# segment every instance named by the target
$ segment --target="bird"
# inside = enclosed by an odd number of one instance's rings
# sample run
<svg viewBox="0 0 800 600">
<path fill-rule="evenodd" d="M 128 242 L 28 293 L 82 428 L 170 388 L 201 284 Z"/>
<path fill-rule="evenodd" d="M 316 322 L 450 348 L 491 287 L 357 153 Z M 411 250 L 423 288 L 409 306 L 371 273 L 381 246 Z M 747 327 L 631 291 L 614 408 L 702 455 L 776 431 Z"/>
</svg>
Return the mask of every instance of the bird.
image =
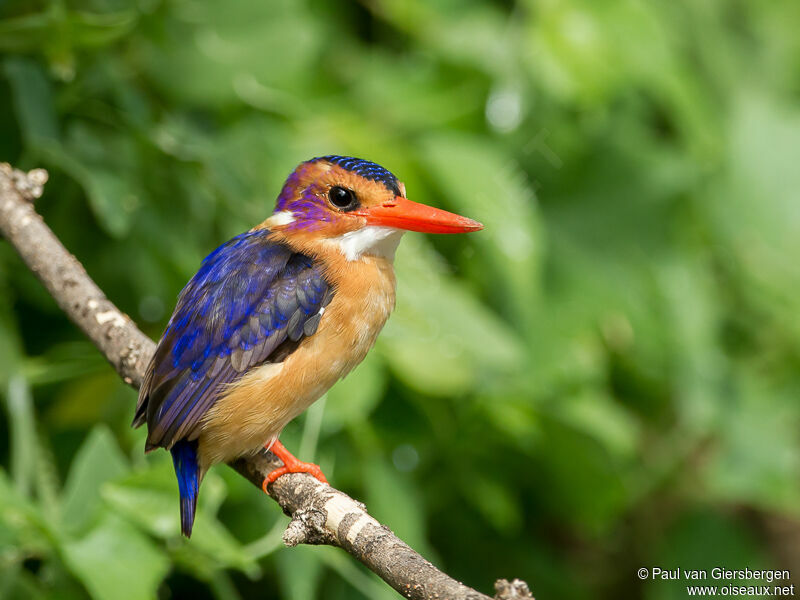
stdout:
<svg viewBox="0 0 800 600">
<path fill-rule="evenodd" d="M 147 425 L 145 453 L 163 447 L 171 453 L 179 490 L 181 533 L 189 538 L 193 529 L 200 483 L 212 465 L 255 454 L 265 447 L 281 459 L 284 465 L 268 474 L 261 487 L 268 494 L 268 485 L 285 473 L 306 472 L 327 484 L 319 465 L 298 460 L 277 440 L 282 429 L 364 359 L 395 306 L 394 255 L 401 237 L 407 231 L 445 234 L 477 231 L 484 227 L 477 221 L 407 199 L 404 184 L 388 170 L 375 163 L 351 156 L 325 155 L 300 163 L 287 179 L 277 199 L 273 213 L 266 220 L 211 251 L 178 296 L 177 304 L 142 379 L 132 427 Z"/>
</svg>

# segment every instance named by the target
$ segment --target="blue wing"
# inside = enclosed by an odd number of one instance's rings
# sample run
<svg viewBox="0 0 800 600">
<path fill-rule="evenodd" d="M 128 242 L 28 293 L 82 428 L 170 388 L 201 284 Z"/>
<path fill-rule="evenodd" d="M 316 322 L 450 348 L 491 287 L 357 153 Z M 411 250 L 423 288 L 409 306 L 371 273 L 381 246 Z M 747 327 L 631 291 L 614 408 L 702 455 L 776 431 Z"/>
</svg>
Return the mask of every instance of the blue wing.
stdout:
<svg viewBox="0 0 800 600">
<path fill-rule="evenodd" d="M 159 446 L 169 448 L 178 440 L 197 438 L 199 420 L 215 402 L 223 386 L 235 382 L 251 367 L 267 362 L 280 362 L 303 337 L 313 335 L 320 320 L 320 309 L 329 302 L 333 292 L 323 277 L 320 267 L 307 256 L 292 251 L 288 246 L 268 240 L 269 230 L 259 230 L 241 234 L 212 252 L 180 294 L 176 308 L 145 375 L 141 388 L 133 425 L 148 424 L 147 451 Z"/>
</svg>

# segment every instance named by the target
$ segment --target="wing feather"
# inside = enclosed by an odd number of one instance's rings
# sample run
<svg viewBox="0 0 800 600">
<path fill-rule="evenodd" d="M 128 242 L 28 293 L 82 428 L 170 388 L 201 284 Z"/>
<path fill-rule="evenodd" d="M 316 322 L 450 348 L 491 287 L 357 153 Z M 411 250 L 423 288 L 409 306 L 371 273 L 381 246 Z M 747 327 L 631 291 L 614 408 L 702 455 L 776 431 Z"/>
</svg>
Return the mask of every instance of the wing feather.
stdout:
<svg viewBox="0 0 800 600">
<path fill-rule="evenodd" d="M 268 230 L 249 232 L 236 237 L 210 254 L 197 273 L 180 294 L 176 308 L 143 379 L 133 425 L 148 424 L 147 448 L 170 447 L 179 440 L 196 438 L 202 417 L 218 398 L 221 390 L 241 377 L 250 369 L 262 363 L 282 360 L 302 338 L 313 335 L 319 322 L 320 312 L 333 293 L 323 276 L 320 267 L 308 257 L 267 239 Z"/>
</svg>

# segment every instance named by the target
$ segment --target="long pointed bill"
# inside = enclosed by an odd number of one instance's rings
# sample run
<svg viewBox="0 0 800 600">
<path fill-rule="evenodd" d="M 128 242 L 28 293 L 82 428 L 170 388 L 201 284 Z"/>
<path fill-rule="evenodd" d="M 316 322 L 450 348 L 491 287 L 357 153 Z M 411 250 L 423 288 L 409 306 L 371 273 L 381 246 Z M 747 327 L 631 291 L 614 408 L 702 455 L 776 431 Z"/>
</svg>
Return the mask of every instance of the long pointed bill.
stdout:
<svg viewBox="0 0 800 600">
<path fill-rule="evenodd" d="M 393 200 L 380 205 L 358 210 L 351 213 L 365 217 L 368 225 L 391 227 L 411 231 L 427 233 L 458 233 L 482 230 L 484 225 L 471 219 L 426 205 L 414 202 L 401 196 L 396 196 Z"/>
</svg>

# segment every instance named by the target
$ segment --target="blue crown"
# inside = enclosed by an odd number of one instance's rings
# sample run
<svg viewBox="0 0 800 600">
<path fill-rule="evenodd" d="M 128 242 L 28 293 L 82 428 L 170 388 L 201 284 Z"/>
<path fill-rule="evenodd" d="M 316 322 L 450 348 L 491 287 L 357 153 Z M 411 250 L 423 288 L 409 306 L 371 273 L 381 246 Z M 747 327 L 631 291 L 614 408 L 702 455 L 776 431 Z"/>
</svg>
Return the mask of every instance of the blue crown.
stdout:
<svg viewBox="0 0 800 600">
<path fill-rule="evenodd" d="M 335 164 L 346 170 L 353 172 L 360 176 L 373 181 L 381 182 L 385 187 L 396 195 L 401 195 L 397 178 L 390 171 L 375 163 L 362 159 L 353 157 L 333 155 L 324 156 L 315 158 L 309 162 L 323 160 Z"/>
</svg>

